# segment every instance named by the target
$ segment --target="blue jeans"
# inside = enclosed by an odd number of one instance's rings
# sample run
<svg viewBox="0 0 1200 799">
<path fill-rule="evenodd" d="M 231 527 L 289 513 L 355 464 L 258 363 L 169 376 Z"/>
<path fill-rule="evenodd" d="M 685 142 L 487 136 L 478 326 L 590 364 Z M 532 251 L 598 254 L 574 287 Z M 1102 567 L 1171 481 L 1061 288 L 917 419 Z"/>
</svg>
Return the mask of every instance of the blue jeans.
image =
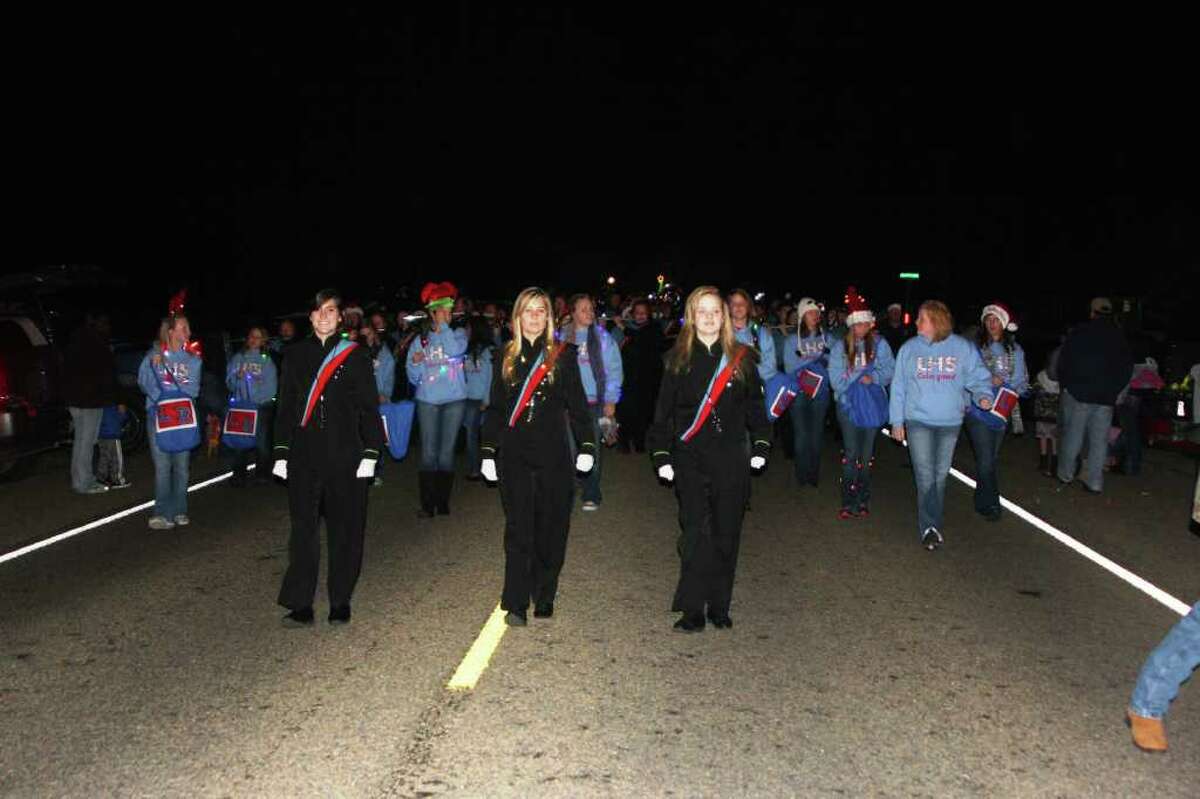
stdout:
<svg viewBox="0 0 1200 799">
<path fill-rule="evenodd" d="M 843 408 L 839 404 L 837 411 L 838 420 L 842 431 L 843 443 L 841 500 L 842 508 L 855 512 L 868 509 L 870 494 L 870 471 L 878 429 L 858 427 L 851 421 Z"/>
<path fill-rule="evenodd" d="M 148 433 L 151 453 L 155 468 L 155 501 L 153 515 L 173 520 L 177 515 L 187 515 L 187 493 L 191 451 L 172 453 L 163 452 L 158 447 L 152 428 Z"/>
<path fill-rule="evenodd" d="M 918 538 L 922 537 L 925 531 L 932 527 L 942 533 L 944 510 L 945 488 L 960 430 L 959 426 L 930 426 L 910 421 L 905 427 L 909 452 L 917 490 L 918 516 Z"/>
<path fill-rule="evenodd" d="M 601 439 L 599 421 L 603 415 L 603 406 L 598 404 L 588 406 L 592 416 L 594 441 L 597 445 L 594 451 L 594 464 L 592 470 L 580 479 L 582 500 L 594 502 L 598 504 L 602 502 L 600 483 L 601 466 L 604 446 Z M 567 434 L 569 450 L 571 454 L 572 464 L 577 456 L 577 443 L 574 438 L 574 434 L 568 424 Z"/>
<path fill-rule="evenodd" d="M 1163 719 L 1182 684 L 1200 664 L 1200 601 L 1168 633 L 1147 659 L 1141 670 L 1131 698 L 1130 709 L 1134 714 L 1148 718 Z"/>
<path fill-rule="evenodd" d="M 1108 434 L 1113 414 L 1113 406 L 1078 402 L 1063 388 L 1060 396 L 1063 424 L 1061 431 L 1060 459 L 1057 478 L 1064 483 L 1072 481 L 1075 476 L 1075 462 L 1083 447 L 1085 435 L 1088 443 L 1086 485 L 1095 492 L 1103 489 L 1103 469 L 1108 449 Z"/>
<path fill-rule="evenodd" d="M 478 476 L 481 462 L 479 452 L 482 417 L 483 411 L 481 411 L 482 400 L 467 399 L 464 406 L 463 425 L 465 429 L 465 438 L 467 465 L 467 472 L 469 476 Z"/>
<path fill-rule="evenodd" d="M 99 429 L 103 412 L 103 408 L 90 408 L 68 407 L 73 423 L 73 437 L 71 461 L 71 481 L 73 490 L 80 493 L 85 492 L 98 484 L 93 469 L 93 452 L 98 440 Z"/>
<path fill-rule="evenodd" d="M 975 511 L 982 514 L 1000 510 L 1000 503 L 998 480 L 998 460 L 1001 447 L 1005 434 L 1005 429 L 993 429 L 983 422 L 968 415 L 964 423 L 975 454 L 977 487 L 974 496 Z"/>
<path fill-rule="evenodd" d="M 820 466 L 820 451 L 822 443 L 825 418 L 830 401 L 830 393 L 827 389 L 813 401 L 803 394 L 798 395 L 789 410 L 793 427 L 794 457 L 794 465 L 796 480 L 801 484 L 818 481 Z"/>
<path fill-rule="evenodd" d="M 442 404 L 433 404 L 417 401 L 416 408 L 421 440 L 421 470 L 453 472 L 455 467 L 454 462 L 454 450 L 459 428 L 462 423 L 466 400 L 458 400 Z"/>
</svg>

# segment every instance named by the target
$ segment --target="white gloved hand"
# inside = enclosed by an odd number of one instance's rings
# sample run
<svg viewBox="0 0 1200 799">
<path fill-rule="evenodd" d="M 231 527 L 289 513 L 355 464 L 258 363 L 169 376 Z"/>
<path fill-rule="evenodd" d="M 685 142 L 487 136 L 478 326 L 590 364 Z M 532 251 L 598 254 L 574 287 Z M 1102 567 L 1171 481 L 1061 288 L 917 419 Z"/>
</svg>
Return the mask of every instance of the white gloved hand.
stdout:
<svg viewBox="0 0 1200 799">
<path fill-rule="evenodd" d="M 377 463 L 374 459 L 365 458 L 360 461 L 355 477 L 360 479 L 365 478 L 369 479 L 374 477 Z"/>
<path fill-rule="evenodd" d="M 288 466 L 286 460 L 276 460 L 273 467 L 272 472 L 273 475 L 283 480 L 287 480 L 288 474 Z"/>
<path fill-rule="evenodd" d="M 580 453 L 577 457 L 575 467 L 577 472 L 584 473 L 590 472 L 594 465 L 594 456 L 586 453 Z"/>
<path fill-rule="evenodd" d="M 758 471 L 764 468 L 766 464 L 766 459 L 762 456 L 753 456 L 750 460 L 750 466 L 753 470 Z"/>
<path fill-rule="evenodd" d="M 494 483 L 498 482 L 498 477 L 496 463 L 495 459 L 489 459 L 482 460 L 480 471 L 481 475 L 490 483 Z"/>
<path fill-rule="evenodd" d="M 673 467 L 669 464 L 660 467 L 657 472 L 658 476 L 666 482 L 674 482 L 674 474 Z"/>
</svg>

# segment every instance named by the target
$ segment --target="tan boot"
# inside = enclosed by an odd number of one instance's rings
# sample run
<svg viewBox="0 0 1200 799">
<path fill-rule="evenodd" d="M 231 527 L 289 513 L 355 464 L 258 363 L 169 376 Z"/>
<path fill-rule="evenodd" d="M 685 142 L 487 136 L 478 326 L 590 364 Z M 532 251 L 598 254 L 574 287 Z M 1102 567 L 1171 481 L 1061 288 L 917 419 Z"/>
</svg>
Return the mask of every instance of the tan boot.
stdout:
<svg viewBox="0 0 1200 799">
<path fill-rule="evenodd" d="M 1131 731 L 1134 744 L 1143 751 L 1152 752 L 1164 752 L 1168 748 L 1164 725 L 1161 720 L 1142 717 L 1127 710 L 1127 716 Z"/>
</svg>

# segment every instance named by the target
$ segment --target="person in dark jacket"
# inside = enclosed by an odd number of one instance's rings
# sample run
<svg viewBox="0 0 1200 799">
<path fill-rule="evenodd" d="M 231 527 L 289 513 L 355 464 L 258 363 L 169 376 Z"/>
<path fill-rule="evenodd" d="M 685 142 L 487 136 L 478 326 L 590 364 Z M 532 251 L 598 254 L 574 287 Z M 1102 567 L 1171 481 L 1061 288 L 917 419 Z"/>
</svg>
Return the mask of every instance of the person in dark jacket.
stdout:
<svg viewBox="0 0 1200 799">
<path fill-rule="evenodd" d="M 288 566 L 277 602 L 290 611 L 284 618 L 285 626 L 311 626 L 320 557 L 319 519 L 323 509 L 326 522 L 329 554 L 328 585 L 331 624 L 350 621 L 351 597 L 361 569 L 368 489 L 384 444 L 384 433 L 378 407 L 378 393 L 368 349 L 338 336 L 341 296 L 328 288 L 316 294 L 310 316 L 314 333 L 290 346 L 280 385 L 276 426 L 273 474 L 288 481 L 291 528 Z"/>
<path fill-rule="evenodd" d="M 664 341 L 663 327 L 652 319 L 650 305 L 644 300 L 637 300 L 631 308 L 631 319 L 614 319 L 623 332 L 621 347 L 624 381 L 622 396 L 617 406 L 617 416 L 619 423 L 619 445 L 622 452 L 644 452 L 646 433 L 653 416 L 658 389 L 662 378 Z"/>
<path fill-rule="evenodd" d="M 771 428 L 767 418 L 755 349 L 736 341 L 728 306 L 715 287 L 703 286 L 694 290 L 686 302 L 684 324 L 670 355 L 659 392 L 654 422 L 647 436 L 654 467 L 662 480 L 675 485 L 681 531 L 677 545 L 682 567 L 671 610 L 683 613 L 673 627 L 680 632 L 701 632 L 707 619 L 720 630 L 733 626 L 729 613 L 751 471 L 762 471 L 771 447 Z M 750 435 L 750 458 L 745 454 L 747 430 Z M 729 368 L 728 378 L 717 379 Z"/>
<path fill-rule="evenodd" d="M 575 347 L 568 343 L 556 344 L 549 316 L 552 307 L 549 296 L 540 288 L 527 288 L 518 295 L 513 312 L 513 339 L 504 349 L 498 368 L 493 369 L 489 406 L 483 429 L 481 473 L 490 484 L 499 481 L 505 516 L 504 546 L 506 558 L 501 604 L 508 626 L 524 626 L 531 598 L 536 619 L 552 617 L 559 577 L 564 562 L 576 471 L 586 473 L 594 467 L 596 447 L 594 423 L 582 385 Z M 572 470 L 567 422 L 580 447 Z"/>
<path fill-rule="evenodd" d="M 1112 319 L 1112 304 L 1108 298 L 1098 297 L 1091 301 L 1091 320 L 1071 332 L 1058 355 L 1056 370 L 1061 389 L 1062 439 L 1057 477 L 1061 484 L 1069 484 L 1074 480 L 1076 460 L 1087 440 L 1087 474 L 1082 479 L 1085 490 L 1094 494 L 1101 493 L 1103 486 L 1103 469 L 1107 452 L 1108 434 L 1117 397 L 1129 382 L 1133 367 L 1132 353 L 1127 341 Z"/>
<path fill-rule="evenodd" d="M 99 494 L 108 490 L 108 486 L 98 481 L 93 470 L 93 451 L 96 446 L 104 407 L 116 404 L 117 396 L 115 359 L 109 342 L 111 330 L 109 317 L 105 313 L 95 312 L 87 314 L 84 324 L 72 336 L 64 357 L 64 397 L 72 419 L 74 433 L 71 460 L 71 484 L 74 491 L 81 494 Z"/>
</svg>

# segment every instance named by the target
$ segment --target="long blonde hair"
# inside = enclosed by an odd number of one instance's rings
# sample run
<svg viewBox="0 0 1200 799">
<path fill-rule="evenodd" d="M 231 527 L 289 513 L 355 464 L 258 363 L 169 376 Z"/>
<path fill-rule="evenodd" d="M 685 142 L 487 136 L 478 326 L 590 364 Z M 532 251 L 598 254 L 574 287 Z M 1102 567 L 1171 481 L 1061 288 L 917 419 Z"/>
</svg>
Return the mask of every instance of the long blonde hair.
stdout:
<svg viewBox="0 0 1200 799">
<path fill-rule="evenodd" d="M 520 354 L 524 337 L 522 327 L 521 316 L 526 307 L 535 302 L 540 302 L 546 310 L 546 325 L 540 342 L 544 348 L 545 358 L 548 362 L 552 359 L 555 345 L 552 307 L 549 295 L 542 288 L 530 287 L 519 293 L 515 301 L 510 324 L 513 337 L 505 347 L 502 363 L 502 375 L 506 382 L 512 382 L 516 359 Z M 548 382 L 552 382 L 554 374 L 552 369 L 545 378 Z"/>
<path fill-rule="evenodd" d="M 720 304 L 722 311 L 722 320 L 719 340 L 723 352 L 727 358 L 733 358 L 739 345 L 735 338 L 728 305 L 718 289 L 712 286 L 700 286 L 692 291 L 685 304 L 683 326 L 668 357 L 668 368 L 677 375 L 688 368 L 696 335 L 696 316 L 699 301 L 706 296 L 714 296 Z"/>
<path fill-rule="evenodd" d="M 165 317 L 161 320 L 158 333 L 157 346 L 159 350 L 166 351 L 170 351 L 170 334 L 175 328 L 180 321 L 188 321 L 185 314 L 180 313 Z"/>
</svg>

